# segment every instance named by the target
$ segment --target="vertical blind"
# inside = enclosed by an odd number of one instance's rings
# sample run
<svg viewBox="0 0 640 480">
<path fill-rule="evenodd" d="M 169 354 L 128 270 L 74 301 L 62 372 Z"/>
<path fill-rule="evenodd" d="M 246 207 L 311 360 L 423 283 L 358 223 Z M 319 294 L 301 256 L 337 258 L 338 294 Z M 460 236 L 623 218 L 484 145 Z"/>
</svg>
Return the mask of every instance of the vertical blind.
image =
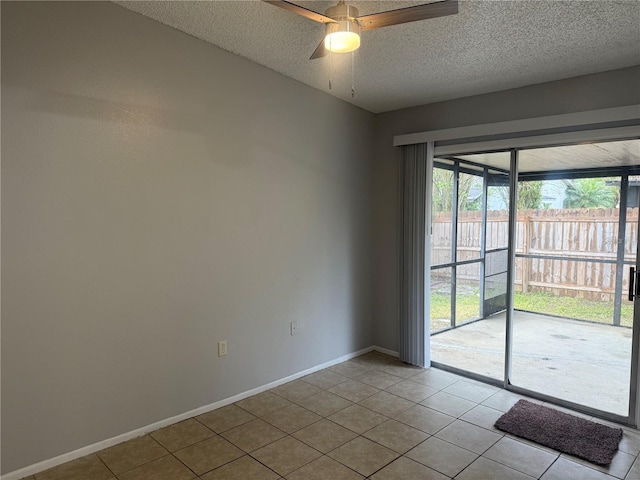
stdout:
<svg viewBox="0 0 640 480">
<path fill-rule="evenodd" d="M 425 292 L 429 282 L 425 274 L 429 254 L 426 241 L 428 237 L 426 227 L 430 221 L 430 209 L 427 209 L 427 201 L 430 183 L 433 143 L 406 145 L 402 149 L 400 180 L 401 203 L 400 253 L 399 264 L 399 338 L 399 357 L 401 361 L 423 367 L 428 366 L 430 362 L 429 347 L 429 333 L 428 320 L 424 314 L 428 311 L 429 299 Z"/>
</svg>

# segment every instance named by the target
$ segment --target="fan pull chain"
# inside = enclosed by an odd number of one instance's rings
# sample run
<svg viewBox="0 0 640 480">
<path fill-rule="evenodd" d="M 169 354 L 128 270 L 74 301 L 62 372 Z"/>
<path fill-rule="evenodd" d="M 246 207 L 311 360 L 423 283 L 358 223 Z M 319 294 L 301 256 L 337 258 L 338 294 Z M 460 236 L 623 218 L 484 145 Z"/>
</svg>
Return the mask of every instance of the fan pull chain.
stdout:
<svg viewBox="0 0 640 480">
<path fill-rule="evenodd" d="M 355 97 L 355 82 L 354 65 L 355 57 L 355 53 L 353 50 L 352 55 L 352 59 L 351 64 L 352 62 L 351 69 L 352 76 L 351 95 L 353 97 Z"/>
<path fill-rule="evenodd" d="M 329 90 L 333 89 L 332 88 L 332 39 L 330 35 L 329 40 L 330 45 L 329 52 Z"/>
</svg>

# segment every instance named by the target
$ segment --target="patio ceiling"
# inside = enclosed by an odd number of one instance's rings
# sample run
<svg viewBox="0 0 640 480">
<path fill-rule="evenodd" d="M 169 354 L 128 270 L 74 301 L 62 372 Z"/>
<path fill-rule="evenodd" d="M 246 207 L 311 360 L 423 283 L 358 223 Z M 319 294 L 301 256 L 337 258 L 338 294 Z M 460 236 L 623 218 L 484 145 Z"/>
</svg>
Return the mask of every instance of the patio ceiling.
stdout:
<svg viewBox="0 0 640 480">
<path fill-rule="evenodd" d="M 521 172 L 549 172 L 563 170 L 575 170 L 597 168 L 640 166 L 640 140 L 627 140 L 600 143 L 582 144 L 566 146 L 520 150 L 519 165 Z M 508 170 L 510 163 L 510 152 L 497 152 L 495 153 L 487 153 L 455 156 L 456 158 Z"/>
</svg>

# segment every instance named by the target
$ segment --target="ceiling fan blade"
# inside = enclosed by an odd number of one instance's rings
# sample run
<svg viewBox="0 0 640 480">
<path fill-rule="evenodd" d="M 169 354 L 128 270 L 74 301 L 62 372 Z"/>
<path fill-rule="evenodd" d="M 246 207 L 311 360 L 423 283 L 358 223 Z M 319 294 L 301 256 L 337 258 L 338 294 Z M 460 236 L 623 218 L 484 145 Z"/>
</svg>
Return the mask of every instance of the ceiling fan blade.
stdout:
<svg viewBox="0 0 640 480">
<path fill-rule="evenodd" d="M 318 58 L 324 57 L 328 54 L 328 50 L 325 47 L 324 38 L 323 38 L 318 46 L 313 53 L 310 58 L 310 60 Z"/>
<path fill-rule="evenodd" d="M 261 0 L 265 2 L 284 9 L 314 21 L 325 24 L 336 22 L 330 18 L 313 11 L 292 3 L 285 0 Z"/>
<path fill-rule="evenodd" d="M 444 0 L 439 2 L 415 6 L 358 17 L 357 20 L 362 30 L 369 30 L 394 25 L 454 14 L 458 13 L 458 0 Z"/>
</svg>

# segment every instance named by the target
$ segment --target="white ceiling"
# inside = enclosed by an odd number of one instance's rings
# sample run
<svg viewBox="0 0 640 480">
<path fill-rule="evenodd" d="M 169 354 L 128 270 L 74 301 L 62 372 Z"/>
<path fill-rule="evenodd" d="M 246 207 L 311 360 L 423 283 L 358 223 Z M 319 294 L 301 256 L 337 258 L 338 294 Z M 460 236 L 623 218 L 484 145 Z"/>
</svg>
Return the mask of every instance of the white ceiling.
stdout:
<svg viewBox="0 0 640 480">
<path fill-rule="evenodd" d="M 552 0 L 464 0 L 459 2 L 459 14 L 363 32 L 361 48 L 355 54 L 355 98 L 351 98 L 351 54 L 332 55 L 333 90 L 328 90 L 330 59 L 307 60 L 323 36 L 323 25 L 257 0 L 239 1 L 117 1 L 118 4 L 246 58 L 375 113 L 626 67 L 640 64 L 640 1 L 612 0 L 574 1 Z M 353 0 L 362 15 L 420 4 L 428 1 L 373 1 Z M 336 2 L 297 0 L 298 4 L 321 13 Z"/>
</svg>

